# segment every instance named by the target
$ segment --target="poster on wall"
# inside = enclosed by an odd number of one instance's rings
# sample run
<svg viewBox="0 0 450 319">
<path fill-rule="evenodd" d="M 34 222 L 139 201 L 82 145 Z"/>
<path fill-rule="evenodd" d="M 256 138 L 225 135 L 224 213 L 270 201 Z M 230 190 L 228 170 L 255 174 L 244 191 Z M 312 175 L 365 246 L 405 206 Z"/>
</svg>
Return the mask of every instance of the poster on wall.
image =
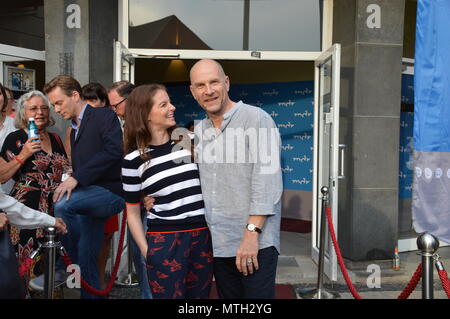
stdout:
<svg viewBox="0 0 450 319">
<path fill-rule="evenodd" d="M 24 92 L 36 89 L 35 88 L 35 70 L 10 66 L 5 66 L 4 77 L 4 82 L 7 87 L 14 91 L 20 91 Z"/>
</svg>

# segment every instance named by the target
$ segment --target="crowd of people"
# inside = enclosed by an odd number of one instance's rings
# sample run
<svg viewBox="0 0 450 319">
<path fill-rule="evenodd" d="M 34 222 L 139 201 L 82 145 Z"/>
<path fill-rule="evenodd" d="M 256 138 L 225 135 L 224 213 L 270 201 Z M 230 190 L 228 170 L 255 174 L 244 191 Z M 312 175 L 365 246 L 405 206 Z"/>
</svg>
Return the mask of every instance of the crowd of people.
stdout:
<svg viewBox="0 0 450 319">
<path fill-rule="evenodd" d="M 165 86 L 158 84 L 135 85 L 126 81 L 115 82 L 108 90 L 99 83 L 90 83 L 83 87 L 73 77 L 66 75 L 57 76 L 45 85 L 42 92 L 32 91 L 22 95 L 14 105 L 12 95 L 1 86 L 0 107 L 0 183 L 13 183 L 8 196 L 0 192 L 0 232 L 8 231 L 20 264 L 37 247 L 43 236 L 42 226 L 54 225 L 59 231 L 59 238 L 74 263 L 80 266 L 81 276 L 95 289 L 105 289 L 105 269 L 112 236 L 118 229 L 118 214 L 125 209 L 142 298 L 209 298 L 214 278 L 219 298 L 275 298 L 275 278 L 280 245 L 280 229 L 282 182 L 280 163 L 280 138 L 278 130 L 270 115 L 260 108 L 232 100 L 229 95 L 230 79 L 217 61 L 204 59 L 194 64 L 190 71 L 190 92 L 208 116 L 193 127 L 194 133 L 178 127 L 175 119 L 176 109 Z M 37 262 L 30 270 L 26 284 L 33 291 L 43 289 L 42 267 Z M 47 130 L 53 124 L 52 109 L 70 124 L 63 141 L 58 135 Z M 66 267 L 62 260 L 57 260 L 55 281 L 64 281 L 67 276 Z M 33 117 L 39 132 L 39 138 L 28 138 L 28 121 Z M 102 298 L 81 287 L 81 298 Z M 229 143 L 237 138 L 238 143 Z"/>
</svg>

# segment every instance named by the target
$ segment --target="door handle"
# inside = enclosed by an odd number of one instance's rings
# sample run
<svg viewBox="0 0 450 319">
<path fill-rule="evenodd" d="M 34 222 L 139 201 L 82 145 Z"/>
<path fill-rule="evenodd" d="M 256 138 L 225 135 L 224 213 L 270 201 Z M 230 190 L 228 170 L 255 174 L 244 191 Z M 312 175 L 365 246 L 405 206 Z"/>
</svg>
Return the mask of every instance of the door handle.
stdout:
<svg viewBox="0 0 450 319">
<path fill-rule="evenodd" d="M 345 173 L 344 169 L 345 165 L 345 153 L 346 145 L 344 144 L 339 144 L 338 146 L 339 150 L 340 166 L 339 164 L 340 171 L 337 178 L 340 179 L 344 179 L 345 177 Z"/>
</svg>

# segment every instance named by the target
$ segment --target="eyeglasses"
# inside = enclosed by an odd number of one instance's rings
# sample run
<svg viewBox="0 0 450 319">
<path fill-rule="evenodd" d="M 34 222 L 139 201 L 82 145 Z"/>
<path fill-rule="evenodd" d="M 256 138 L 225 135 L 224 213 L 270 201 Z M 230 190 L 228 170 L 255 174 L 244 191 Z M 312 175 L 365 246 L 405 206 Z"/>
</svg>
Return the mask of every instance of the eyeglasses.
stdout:
<svg viewBox="0 0 450 319">
<path fill-rule="evenodd" d="M 27 111 L 35 113 L 39 110 L 40 110 L 45 113 L 49 111 L 49 107 L 48 106 L 44 106 L 36 107 L 38 106 L 33 106 L 29 108 L 26 108 Z"/>
<path fill-rule="evenodd" d="M 126 100 L 127 100 L 127 97 L 126 97 L 119 102 L 115 104 L 111 105 L 109 106 L 114 109 L 119 105 Z"/>
</svg>

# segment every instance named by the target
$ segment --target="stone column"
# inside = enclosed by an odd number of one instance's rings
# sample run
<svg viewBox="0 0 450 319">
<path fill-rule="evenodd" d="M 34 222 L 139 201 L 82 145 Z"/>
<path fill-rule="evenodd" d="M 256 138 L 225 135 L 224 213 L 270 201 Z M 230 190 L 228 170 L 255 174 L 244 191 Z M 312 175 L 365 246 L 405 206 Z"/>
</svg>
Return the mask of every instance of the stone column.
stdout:
<svg viewBox="0 0 450 319">
<path fill-rule="evenodd" d="M 105 0 L 44 0 L 45 28 L 46 72 L 46 83 L 59 74 L 67 74 L 76 78 L 82 86 L 90 82 L 99 82 L 107 87 L 111 85 L 113 80 L 113 41 L 117 36 L 118 6 L 117 1 Z M 65 131 L 69 124 L 58 115 L 55 115 L 56 125 L 52 130 L 64 137 Z"/>
<path fill-rule="evenodd" d="M 346 178 L 339 183 L 339 212 L 338 233 L 339 241 L 344 257 L 356 261 L 391 259 L 398 239 L 398 216 L 399 128 L 401 100 L 401 83 L 404 15 L 405 0 L 334 0 L 334 10 L 333 43 L 342 43 L 340 142 L 347 144 L 346 159 Z"/>
<path fill-rule="evenodd" d="M 65 74 L 73 76 L 83 85 L 89 83 L 89 0 L 44 0 L 44 6 L 46 65 L 46 83 L 58 75 Z M 53 114 L 56 121 L 55 127 L 51 129 L 64 138 L 66 129 L 70 123 L 57 114 Z"/>
<path fill-rule="evenodd" d="M 90 82 L 99 82 L 107 88 L 111 85 L 113 81 L 114 57 L 114 47 L 113 42 L 118 39 L 118 0 L 91 0 L 89 8 L 89 57 L 90 61 L 89 78 Z"/>
</svg>

